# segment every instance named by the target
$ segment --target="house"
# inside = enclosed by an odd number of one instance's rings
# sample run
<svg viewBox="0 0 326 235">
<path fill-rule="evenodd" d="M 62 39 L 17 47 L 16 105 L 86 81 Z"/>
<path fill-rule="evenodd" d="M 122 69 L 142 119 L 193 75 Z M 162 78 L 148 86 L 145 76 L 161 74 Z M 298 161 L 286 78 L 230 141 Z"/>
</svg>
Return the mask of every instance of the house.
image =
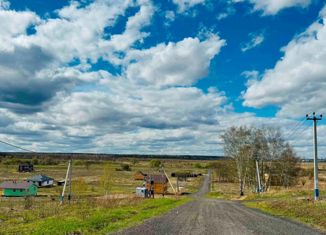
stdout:
<svg viewBox="0 0 326 235">
<path fill-rule="evenodd" d="M 54 179 L 50 177 L 43 175 L 36 175 L 32 177 L 27 179 L 28 182 L 30 182 L 34 183 L 37 187 L 41 187 L 52 186 L 54 182 Z"/>
<path fill-rule="evenodd" d="M 151 185 L 153 185 L 154 189 L 154 194 L 161 194 L 163 195 L 167 193 L 168 184 L 168 180 L 166 176 L 161 174 L 157 174 L 159 175 L 147 175 L 144 180 L 145 180 L 145 187 L 149 190 L 151 189 Z"/>
<path fill-rule="evenodd" d="M 138 172 L 135 172 L 134 176 L 134 180 L 144 180 L 147 175 L 148 174 L 146 174 L 141 171 L 136 171 Z"/>
<path fill-rule="evenodd" d="M 34 171 L 33 163 L 32 165 L 30 162 L 25 162 L 27 163 L 23 163 L 19 164 L 18 169 L 19 172 L 30 172 Z"/>
<path fill-rule="evenodd" d="M 20 182 L 14 181 L 6 181 L 0 184 L 0 188 L 4 190 L 3 191 L 2 195 L 8 197 L 19 197 L 32 196 L 36 196 L 37 194 L 37 187 L 31 182 L 24 181 Z"/>
</svg>

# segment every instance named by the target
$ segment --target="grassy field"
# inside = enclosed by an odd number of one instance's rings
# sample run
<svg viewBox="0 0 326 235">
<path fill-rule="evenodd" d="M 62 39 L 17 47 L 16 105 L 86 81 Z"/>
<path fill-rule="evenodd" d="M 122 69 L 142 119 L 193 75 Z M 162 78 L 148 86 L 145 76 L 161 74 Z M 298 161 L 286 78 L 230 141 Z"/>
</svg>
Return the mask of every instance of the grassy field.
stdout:
<svg viewBox="0 0 326 235">
<path fill-rule="evenodd" d="M 74 162 L 73 169 L 72 200 L 70 204 L 59 205 L 59 196 L 62 190 L 62 186 L 57 186 L 46 188 L 39 188 L 38 196 L 30 199 L 18 198 L 0 198 L 0 234 L 104 234 L 139 223 L 145 219 L 161 214 L 189 200 L 188 196 L 175 196 L 170 186 L 168 190 L 171 194 L 164 197 L 156 195 L 155 199 L 144 199 L 135 197 L 134 191 L 137 186 L 142 186 L 143 182 L 134 180 L 133 176 L 136 171 L 140 170 L 146 173 L 155 174 L 159 173 L 158 169 L 150 166 L 150 161 L 136 161 L 124 159 L 119 161 L 106 161 L 89 164 L 85 164 L 79 160 Z M 7 180 L 23 180 L 35 174 L 45 174 L 57 180 L 64 179 L 66 173 L 67 163 L 63 162 L 57 165 L 36 165 L 34 173 L 17 173 L 17 165 L 0 164 L 0 182 Z M 195 168 L 195 161 L 164 160 L 163 162 L 166 173 L 170 176 L 172 172 L 183 170 L 199 173 L 205 173 L 207 169 Z M 196 191 L 202 181 L 202 177 L 190 178 L 186 181 L 180 182 L 182 192 L 189 193 Z M 123 164 L 127 164 L 131 167 L 130 171 L 119 170 Z M 176 179 L 170 177 L 172 184 L 176 186 Z"/>
<path fill-rule="evenodd" d="M 61 206 L 57 204 L 40 201 L 33 201 L 33 210 L 29 210 L 23 209 L 24 202 L 18 203 L 22 208 L 15 206 L 13 211 L 1 214 L 0 219 L 6 222 L 1 223 L 1 229 L 0 234 L 105 234 L 137 224 L 148 218 L 159 215 L 173 208 L 186 202 L 189 198 L 175 198 L 153 199 L 149 200 L 133 198 L 134 199 L 99 200 L 91 200 L 75 202 Z"/>
<path fill-rule="evenodd" d="M 260 194 L 253 192 L 247 187 L 245 191 L 245 196 L 241 197 L 239 195 L 239 183 L 225 183 L 217 182 L 213 175 L 212 192 L 207 195 L 206 197 L 230 200 L 239 200 L 243 202 L 243 204 L 249 207 L 259 209 L 265 212 L 273 215 L 285 217 L 320 229 L 326 232 L 326 170 L 325 172 L 326 166 L 325 162 L 318 165 L 320 170 L 319 177 L 320 200 L 315 203 L 313 196 L 313 178 L 305 177 L 298 180 L 298 184 L 296 186 L 288 188 L 280 187 L 272 187 L 269 191 Z M 313 163 L 304 163 L 301 167 L 308 169 L 313 167 Z"/>
</svg>

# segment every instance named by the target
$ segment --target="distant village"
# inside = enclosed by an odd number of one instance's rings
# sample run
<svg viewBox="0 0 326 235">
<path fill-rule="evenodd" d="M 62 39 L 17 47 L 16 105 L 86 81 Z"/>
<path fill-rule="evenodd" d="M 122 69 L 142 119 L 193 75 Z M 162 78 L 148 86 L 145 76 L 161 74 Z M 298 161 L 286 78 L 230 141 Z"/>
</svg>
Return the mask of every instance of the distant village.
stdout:
<svg viewBox="0 0 326 235">
<path fill-rule="evenodd" d="M 174 187 L 171 183 L 168 175 L 163 171 L 165 173 L 155 174 L 148 174 L 141 171 L 134 172 L 134 180 L 141 181 L 143 182 L 140 186 L 135 188 L 135 195 L 139 197 L 150 198 L 154 198 L 154 194 L 159 194 L 163 196 L 167 194 L 169 183 L 175 194 L 181 193 L 179 186 L 179 181 L 186 181 L 187 178 L 201 176 L 201 174 L 189 173 L 190 172 L 182 173 L 172 173 L 170 177 L 176 177 L 177 181 L 177 185 Z M 2 197 L 24 197 L 37 196 L 38 188 L 43 187 L 50 187 L 65 186 L 66 181 L 68 178 L 55 179 L 49 176 L 42 174 L 36 174 L 30 177 L 29 177 L 24 180 L 20 181 L 16 180 L 8 180 L 0 183 L 0 190 L 2 190 Z M 30 172 L 28 173 L 33 173 L 35 169 L 33 164 L 29 162 L 19 163 L 17 171 L 21 173 Z M 69 172 L 69 165 L 68 170 Z"/>
</svg>

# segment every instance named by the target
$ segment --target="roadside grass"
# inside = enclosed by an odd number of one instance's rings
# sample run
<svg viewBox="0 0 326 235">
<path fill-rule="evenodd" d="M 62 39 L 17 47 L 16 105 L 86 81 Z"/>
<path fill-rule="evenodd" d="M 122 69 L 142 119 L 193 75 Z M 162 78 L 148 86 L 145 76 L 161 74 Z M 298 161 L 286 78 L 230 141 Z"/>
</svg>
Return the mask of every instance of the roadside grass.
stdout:
<svg viewBox="0 0 326 235">
<path fill-rule="evenodd" d="M 258 201 L 252 201 L 244 202 L 244 205 L 249 206 L 247 207 L 259 209 L 264 212 L 272 215 L 284 217 L 292 219 L 306 224 L 312 226 L 314 226 L 326 232 L 326 201 L 321 201 L 315 202 L 302 199 L 284 199 L 280 200 Z"/>
<path fill-rule="evenodd" d="M 289 188 L 272 186 L 268 192 L 259 193 L 252 192 L 250 188 L 245 188 L 245 196 L 241 197 L 239 195 L 239 184 L 237 183 L 217 182 L 216 177 L 213 173 L 212 185 L 211 192 L 206 196 L 209 198 L 241 201 L 246 206 L 258 209 L 266 213 L 273 215 L 291 219 L 317 228 L 326 232 L 326 179 L 326 172 L 324 169 L 326 168 L 326 164 L 324 163 L 319 166 L 320 169 L 319 176 L 320 201 L 314 203 L 313 192 L 313 179 L 306 177 L 298 180 L 298 185 Z M 307 169 L 313 167 L 312 163 L 304 163 L 303 167 Z M 305 184 L 304 185 L 300 182 L 304 179 Z"/>
<path fill-rule="evenodd" d="M 62 206 L 52 204 L 45 207 L 34 208 L 11 218 L 4 218 L 4 222 L 1 223 L 1 229 L 0 234 L 88 234 L 106 234 L 138 224 L 149 218 L 160 215 L 172 209 L 189 201 L 191 198 L 161 198 L 159 199 L 146 199 L 112 200 L 98 201 L 94 202 L 90 201 L 85 201 Z M 6 217 L 4 214 L 0 217 Z"/>
</svg>

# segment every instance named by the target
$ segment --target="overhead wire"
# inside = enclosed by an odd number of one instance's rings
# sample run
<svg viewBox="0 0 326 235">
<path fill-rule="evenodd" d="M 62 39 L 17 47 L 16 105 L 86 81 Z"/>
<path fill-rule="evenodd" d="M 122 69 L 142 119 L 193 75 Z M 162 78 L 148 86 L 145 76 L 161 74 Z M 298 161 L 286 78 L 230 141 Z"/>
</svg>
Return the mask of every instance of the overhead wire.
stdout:
<svg viewBox="0 0 326 235">
<path fill-rule="evenodd" d="M 15 148 L 18 149 L 29 152 L 33 152 L 34 154 L 34 151 L 28 149 L 23 147 L 18 146 L 2 140 L 0 140 L 0 143 L 3 143 L 4 144 Z"/>
</svg>

